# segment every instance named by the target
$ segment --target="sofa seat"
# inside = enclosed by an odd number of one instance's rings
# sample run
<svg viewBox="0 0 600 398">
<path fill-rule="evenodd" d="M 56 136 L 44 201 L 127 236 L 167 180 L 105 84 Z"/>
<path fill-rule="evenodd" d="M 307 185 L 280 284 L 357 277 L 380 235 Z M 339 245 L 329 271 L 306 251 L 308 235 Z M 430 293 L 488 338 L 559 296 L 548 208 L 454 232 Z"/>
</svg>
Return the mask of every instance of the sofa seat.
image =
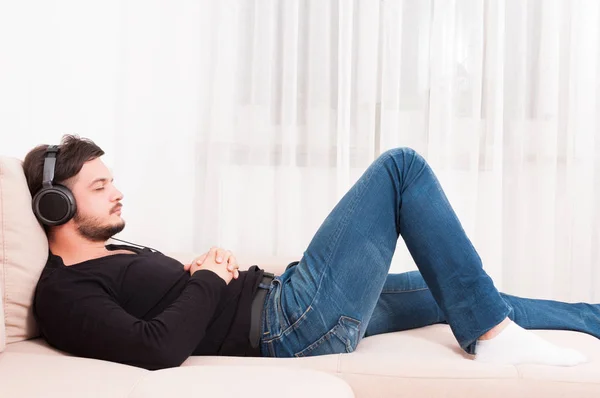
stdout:
<svg viewBox="0 0 600 398">
<path fill-rule="evenodd" d="M 368 337 L 360 342 L 356 351 L 350 354 L 340 354 L 317 357 L 280 359 L 266 358 L 196 357 L 191 357 L 182 365 L 243 364 L 258 366 L 270 366 L 275 362 L 277 366 L 308 367 L 335 374 L 348 382 L 357 397 L 452 397 L 463 398 L 467 396 L 512 397 L 600 397 L 600 340 L 586 334 L 576 332 L 539 330 L 534 332 L 554 343 L 579 350 L 589 358 L 591 362 L 575 367 L 556 367 L 536 365 L 501 365 L 484 364 L 471 360 L 471 356 L 461 351 L 448 325 L 433 325 L 425 328 Z"/>
<path fill-rule="evenodd" d="M 587 355 L 591 362 L 575 367 L 556 367 L 536 365 L 508 365 L 504 366 L 478 363 L 459 349 L 448 325 L 435 325 L 424 328 L 369 337 L 362 340 L 356 351 L 350 354 L 341 354 L 302 358 L 250 358 L 206 356 L 192 356 L 185 361 L 180 369 L 191 366 L 195 368 L 219 366 L 246 368 L 267 376 L 273 383 L 275 376 L 271 369 L 293 368 L 293 373 L 308 369 L 329 373 L 347 382 L 356 397 L 463 397 L 467 396 L 506 397 L 525 397 L 542 396 L 546 398 L 575 396 L 579 398 L 600 397 L 600 340 L 588 335 L 576 332 L 539 330 L 534 332 L 554 343 L 579 350 Z M 6 353 L 0 358 L 0 374 L 2 374 L 2 357 L 9 354 L 51 356 L 64 356 L 64 354 L 50 347 L 41 338 L 7 345 Z"/>
</svg>

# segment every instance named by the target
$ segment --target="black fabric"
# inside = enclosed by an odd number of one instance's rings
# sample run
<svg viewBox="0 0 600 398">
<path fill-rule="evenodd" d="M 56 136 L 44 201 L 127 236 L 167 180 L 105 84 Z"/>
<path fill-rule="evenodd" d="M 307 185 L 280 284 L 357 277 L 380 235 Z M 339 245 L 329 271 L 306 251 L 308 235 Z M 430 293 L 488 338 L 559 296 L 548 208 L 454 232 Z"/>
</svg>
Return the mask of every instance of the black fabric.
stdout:
<svg viewBox="0 0 600 398">
<path fill-rule="evenodd" d="M 260 356 L 260 352 L 252 348 L 249 342 L 250 306 L 264 272 L 256 266 L 241 272 L 238 279 L 233 279 L 228 285 L 216 274 L 207 270 L 199 270 L 192 276 L 183 270 L 183 263 L 159 253 L 124 245 L 107 245 L 108 250 L 127 249 L 137 254 L 114 254 L 65 267 L 61 258 L 51 253 L 38 282 L 34 299 L 33 311 L 43 337 L 54 347 L 77 356 L 106 360 L 141 367 L 151 370 L 179 366 L 189 355 Z"/>
</svg>

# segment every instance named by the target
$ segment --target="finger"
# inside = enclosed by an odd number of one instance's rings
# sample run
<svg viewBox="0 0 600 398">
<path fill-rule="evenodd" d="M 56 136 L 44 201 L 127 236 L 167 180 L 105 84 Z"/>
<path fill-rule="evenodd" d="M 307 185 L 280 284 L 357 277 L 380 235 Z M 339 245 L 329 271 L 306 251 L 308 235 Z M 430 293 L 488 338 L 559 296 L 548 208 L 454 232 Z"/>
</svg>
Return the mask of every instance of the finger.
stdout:
<svg viewBox="0 0 600 398">
<path fill-rule="evenodd" d="M 229 257 L 232 255 L 231 251 L 223 249 L 220 249 L 220 250 L 217 255 L 217 262 L 220 263 L 224 262 L 226 263 L 229 261 Z"/>
<path fill-rule="evenodd" d="M 221 263 L 224 261 L 225 249 L 219 248 L 216 253 L 216 261 L 217 263 Z"/>
<path fill-rule="evenodd" d="M 208 252 L 201 256 L 202 262 L 203 262 L 208 258 L 212 259 L 214 260 L 216 256 L 216 251 L 217 253 L 218 248 L 212 246 Z"/>
<path fill-rule="evenodd" d="M 228 263 L 231 265 L 237 265 L 237 259 L 234 254 L 230 254 L 229 258 L 228 259 Z M 230 253 L 232 252 L 228 252 Z"/>
<path fill-rule="evenodd" d="M 208 252 L 204 254 L 197 259 L 196 262 L 199 265 L 201 265 L 205 260 L 208 255 Z"/>
<path fill-rule="evenodd" d="M 187 264 L 184 264 L 184 269 L 185 271 L 189 271 L 189 270 L 191 267 L 191 263 Z"/>
<path fill-rule="evenodd" d="M 232 264 L 227 267 L 228 271 L 233 272 L 238 269 L 239 269 L 239 266 L 236 264 Z"/>
<path fill-rule="evenodd" d="M 227 261 L 228 261 L 228 265 L 227 269 L 230 271 L 232 271 L 237 268 L 239 268 L 237 261 L 234 255 L 229 252 L 228 253 L 230 254 Z"/>
</svg>

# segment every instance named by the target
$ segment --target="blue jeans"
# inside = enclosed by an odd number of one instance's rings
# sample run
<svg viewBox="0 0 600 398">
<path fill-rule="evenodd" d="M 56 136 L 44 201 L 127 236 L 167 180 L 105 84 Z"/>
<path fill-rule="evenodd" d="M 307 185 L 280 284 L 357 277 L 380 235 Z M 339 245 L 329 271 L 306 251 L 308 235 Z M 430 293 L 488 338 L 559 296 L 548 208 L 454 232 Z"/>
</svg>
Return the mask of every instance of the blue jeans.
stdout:
<svg viewBox="0 0 600 398">
<path fill-rule="evenodd" d="M 262 326 L 261 355 L 269 357 L 299 357 L 352 352 L 363 337 L 421 327 L 437 323 L 448 323 L 461 348 L 474 355 L 477 339 L 508 317 L 524 328 L 577 330 L 600 338 L 600 305 L 562 303 L 554 301 L 526 299 L 499 293 L 490 278 L 483 269 L 481 259 L 467 236 L 432 170 L 423 157 L 410 148 L 398 148 L 386 152 L 376 159 L 330 213 L 316 233 L 300 261 L 272 281 L 264 304 Z M 388 274 L 389 269 L 399 235 L 403 238 L 419 270 L 400 274 Z"/>
</svg>

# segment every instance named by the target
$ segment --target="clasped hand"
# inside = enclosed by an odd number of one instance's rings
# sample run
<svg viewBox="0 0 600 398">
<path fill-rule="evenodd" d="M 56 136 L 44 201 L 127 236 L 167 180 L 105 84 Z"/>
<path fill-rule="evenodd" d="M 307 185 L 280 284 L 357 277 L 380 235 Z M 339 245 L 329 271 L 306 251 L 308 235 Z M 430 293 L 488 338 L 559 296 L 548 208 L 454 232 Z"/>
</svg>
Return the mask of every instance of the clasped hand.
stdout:
<svg viewBox="0 0 600 398">
<path fill-rule="evenodd" d="M 220 277 L 228 284 L 233 279 L 237 279 L 239 276 L 239 266 L 235 257 L 230 251 L 212 246 L 208 252 L 196 258 L 190 263 L 184 265 L 184 269 L 192 275 L 197 271 L 202 269 L 211 271 L 215 273 Z"/>
</svg>

